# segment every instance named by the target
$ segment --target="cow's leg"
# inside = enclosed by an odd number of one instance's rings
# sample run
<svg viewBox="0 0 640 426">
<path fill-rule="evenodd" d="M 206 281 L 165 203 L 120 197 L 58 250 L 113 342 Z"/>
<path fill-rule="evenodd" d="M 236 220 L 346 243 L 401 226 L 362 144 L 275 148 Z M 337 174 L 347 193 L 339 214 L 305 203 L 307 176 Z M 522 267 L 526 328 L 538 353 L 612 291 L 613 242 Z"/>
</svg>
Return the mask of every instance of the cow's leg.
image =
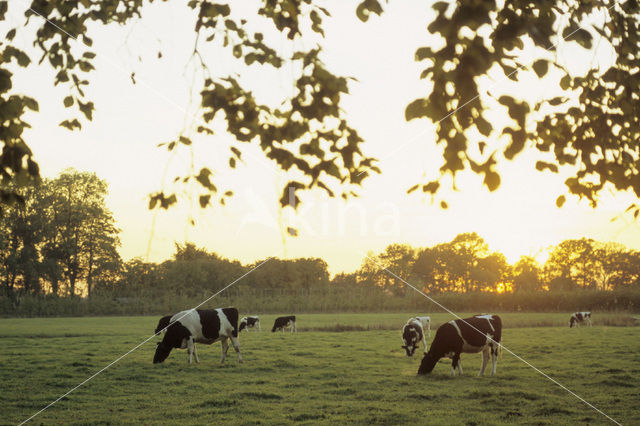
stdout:
<svg viewBox="0 0 640 426">
<path fill-rule="evenodd" d="M 428 337 L 430 338 L 431 336 L 430 321 L 427 323 Z"/>
<path fill-rule="evenodd" d="M 196 363 L 199 363 L 199 360 L 197 355 L 197 351 L 195 343 L 194 343 L 193 347 L 194 359 Z"/>
<path fill-rule="evenodd" d="M 258 331 L 261 331 L 261 326 L 259 320 L 257 324 L 258 326 Z"/>
<path fill-rule="evenodd" d="M 496 369 L 498 354 L 498 350 L 499 344 L 496 344 L 492 346 L 491 354 L 492 356 L 492 371 L 491 375 L 494 376 L 496 373 Z"/>
<path fill-rule="evenodd" d="M 485 369 L 488 363 L 492 349 L 490 346 L 486 346 L 482 352 L 482 363 L 481 368 L 479 374 L 479 376 L 483 376 L 484 374 Z"/>
<path fill-rule="evenodd" d="M 295 321 L 292 321 L 291 327 L 291 331 L 292 333 L 296 331 L 296 328 Z"/>
<path fill-rule="evenodd" d="M 192 360 L 193 354 L 195 350 L 195 345 L 192 337 L 189 337 L 187 342 L 188 362 L 190 365 L 192 362 Z"/>
<path fill-rule="evenodd" d="M 230 338 L 235 351 L 236 351 L 238 358 L 238 362 L 241 363 L 242 363 L 242 359 L 240 351 L 239 342 L 237 338 L 232 336 Z"/>
<path fill-rule="evenodd" d="M 459 368 L 460 362 L 460 355 L 461 354 L 457 353 L 452 357 L 452 366 L 451 375 L 454 376 L 455 376 L 455 371 L 458 366 Z M 460 368 L 460 370 L 459 369 L 461 375 L 462 372 Z"/>
<path fill-rule="evenodd" d="M 226 337 L 222 337 L 221 342 L 222 348 L 222 352 L 221 363 L 223 363 L 224 362 L 226 358 L 226 354 L 228 350 L 228 344 L 227 339 Z"/>
<path fill-rule="evenodd" d="M 422 341 L 424 348 L 424 352 L 426 355 L 427 351 L 427 345 L 426 340 L 424 336 L 424 333 L 422 337 Z"/>
</svg>

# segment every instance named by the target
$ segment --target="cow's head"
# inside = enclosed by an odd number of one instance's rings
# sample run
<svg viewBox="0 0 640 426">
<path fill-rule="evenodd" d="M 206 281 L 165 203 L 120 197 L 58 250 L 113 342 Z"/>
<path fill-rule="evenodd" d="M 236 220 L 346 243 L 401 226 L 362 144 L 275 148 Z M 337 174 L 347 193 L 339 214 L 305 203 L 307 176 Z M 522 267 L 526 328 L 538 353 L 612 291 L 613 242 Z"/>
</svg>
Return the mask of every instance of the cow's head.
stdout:
<svg viewBox="0 0 640 426">
<path fill-rule="evenodd" d="M 439 359 L 438 357 L 434 356 L 431 351 L 427 353 L 426 352 L 422 360 L 417 375 L 423 375 L 431 373 Z"/>
<path fill-rule="evenodd" d="M 403 343 L 402 348 L 405 349 L 407 357 L 412 357 L 418 347 L 420 337 L 418 331 L 412 326 L 406 325 L 403 330 Z"/>
<path fill-rule="evenodd" d="M 154 364 L 160 363 L 164 361 L 169 355 L 172 349 L 173 348 L 167 345 L 163 342 L 158 342 L 157 345 L 156 350 L 153 361 Z"/>
<path fill-rule="evenodd" d="M 183 341 L 191 335 L 188 329 L 178 322 L 176 322 L 169 326 L 166 330 L 163 340 L 157 344 L 156 350 L 153 361 L 154 364 L 163 362 L 169 355 L 172 349 L 183 347 Z"/>
<path fill-rule="evenodd" d="M 413 344 L 407 345 L 402 345 L 403 350 L 404 348 L 408 357 L 412 357 L 418 347 L 416 344 Z"/>
</svg>

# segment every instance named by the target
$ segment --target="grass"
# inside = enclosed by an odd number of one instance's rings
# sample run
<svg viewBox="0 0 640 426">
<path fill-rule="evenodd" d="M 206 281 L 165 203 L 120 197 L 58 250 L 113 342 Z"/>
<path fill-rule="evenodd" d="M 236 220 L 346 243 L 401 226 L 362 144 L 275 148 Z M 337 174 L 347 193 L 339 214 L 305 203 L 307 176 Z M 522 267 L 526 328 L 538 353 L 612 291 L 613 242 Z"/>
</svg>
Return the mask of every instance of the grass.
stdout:
<svg viewBox="0 0 640 426">
<path fill-rule="evenodd" d="M 157 337 L 37 417 L 34 423 L 91 424 L 125 423 L 256 424 L 324 423 L 469 425 L 474 424 L 607 424 L 607 419 L 505 352 L 499 361 L 497 377 L 476 377 L 481 355 L 463 354 L 463 377 L 449 378 L 450 360 L 442 360 L 430 376 L 415 377 L 420 358 L 407 359 L 401 347 L 399 328 L 411 314 L 298 314 L 299 334 L 269 333 L 274 315 L 261 316 L 264 331 L 243 333 L 240 340 L 245 363 L 237 364 L 232 348 L 226 364 L 219 365 L 220 345 L 199 345 L 200 364 L 186 365 L 186 351 L 174 351 L 163 365 L 151 364 Z M 101 318 L 0 319 L 0 378 L 3 390 L 0 394 L 1 422 L 19 423 L 152 334 L 158 317 L 113 317 Z M 637 402 L 640 395 L 640 328 L 603 326 L 604 316 L 594 314 L 594 328 L 568 329 L 568 314 L 516 314 L 503 314 L 505 345 L 624 425 L 638 423 Z M 607 321 L 624 323 L 624 314 L 612 315 Z M 432 315 L 434 323 L 441 323 L 450 317 L 440 314 Z M 346 330 L 350 328 L 366 330 L 334 332 L 317 330 Z"/>
</svg>

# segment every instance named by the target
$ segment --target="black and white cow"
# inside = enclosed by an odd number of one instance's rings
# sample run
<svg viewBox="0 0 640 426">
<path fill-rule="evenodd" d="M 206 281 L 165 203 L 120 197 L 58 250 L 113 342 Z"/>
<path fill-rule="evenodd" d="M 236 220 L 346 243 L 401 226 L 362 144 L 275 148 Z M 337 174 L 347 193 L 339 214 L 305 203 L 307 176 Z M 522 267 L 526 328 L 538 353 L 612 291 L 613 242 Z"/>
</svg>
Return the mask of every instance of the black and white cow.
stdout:
<svg viewBox="0 0 640 426">
<path fill-rule="evenodd" d="M 496 315 L 477 315 L 470 318 L 449 321 L 438 328 L 434 339 L 428 352 L 424 356 L 418 371 L 419 375 L 430 373 L 441 358 L 446 357 L 452 358 L 452 369 L 451 374 L 455 375 L 456 367 L 462 375 L 460 359 L 460 353 L 475 353 L 482 352 L 483 360 L 479 375 L 483 375 L 490 356 L 491 355 L 493 365 L 491 374 L 495 376 L 496 370 L 497 358 L 501 340 L 502 324 L 500 317 Z"/>
<path fill-rule="evenodd" d="M 590 326 L 592 326 L 591 321 L 591 312 L 585 311 L 581 312 L 576 312 L 571 315 L 569 326 L 572 327 L 575 325 L 577 327 L 584 323 L 585 323 Z"/>
<path fill-rule="evenodd" d="M 272 333 L 279 329 L 283 332 L 285 327 L 290 327 L 292 334 L 295 330 L 296 317 L 292 315 L 293 316 L 284 316 L 276 318 L 272 329 Z"/>
<path fill-rule="evenodd" d="M 156 329 L 156 334 L 165 331 L 163 339 L 157 346 L 153 361 L 154 364 L 163 362 L 169 355 L 173 348 L 187 349 L 189 365 L 194 357 L 196 363 L 199 362 L 196 350 L 195 343 L 211 344 L 220 340 L 222 344 L 222 354 L 221 363 L 225 360 L 228 347 L 227 339 L 230 339 L 238 358 L 238 362 L 242 363 L 238 340 L 238 310 L 234 307 L 208 310 L 194 309 L 183 311 L 171 316 L 166 316 L 161 318 Z"/>
<path fill-rule="evenodd" d="M 427 353 L 427 344 L 425 338 L 425 329 L 427 329 L 430 337 L 430 317 L 426 316 L 422 317 L 416 317 L 409 319 L 407 323 L 403 326 L 402 335 L 403 345 L 401 347 L 405 349 L 407 357 L 412 357 L 415 351 L 418 347 L 418 343 L 421 341 L 424 347 L 424 353 Z"/>
<path fill-rule="evenodd" d="M 244 329 L 248 330 L 247 331 L 251 328 L 253 328 L 257 325 L 259 331 L 261 331 L 260 321 L 258 316 L 246 316 L 248 317 L 244 317 L 240 320 L 239 331 L 240 332 Z"/>
</svg>

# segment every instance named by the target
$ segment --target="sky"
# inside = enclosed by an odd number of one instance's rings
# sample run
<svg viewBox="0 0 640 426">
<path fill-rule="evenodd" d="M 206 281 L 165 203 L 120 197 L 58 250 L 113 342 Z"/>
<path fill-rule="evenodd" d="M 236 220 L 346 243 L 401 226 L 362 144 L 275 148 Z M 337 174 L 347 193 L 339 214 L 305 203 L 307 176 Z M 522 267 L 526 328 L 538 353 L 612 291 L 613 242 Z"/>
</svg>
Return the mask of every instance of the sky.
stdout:
<svg viewBox="0 0 640 426">
<path fill-rule="evenodd" d="M 465 172 L 456 179 L 457 191 L 442 192 L 450 207 L 443 211 L 438 202 L 418 191 L 408 196 L 405 190 L 433 175 L 441 163 L 440 148 L 435 144 L 434 125 L 423 120 L 404 121 L 404 106 L 427 93 L 428 83 L 418 79 L 422 67 L 413 61 L 415 49 L 433 41 L 425 29 L 431 12 L 426 3 L 391 1 L 382 17 L 373 17 L 363 24 L 356 17 L 353 3 L 334 0 L 324 2 L 333 15 L 324 24 L 326 37 L 297 40 L 292 47 L 284 37 L 266 34 L 284 52 L 322 42 L 324 62 L 333 73 L 357 77 L 343 105 L 346 116 L 364 139 L 365 154 L 378 158 L 382 174 L 365 179 L 358 198 L 347 201 L 328 198 L 322 190 L 305 193 L 297 213 L 280 209 L 278 200 L 288 175 L 276 169 L 255 145 L 244 147 L 243 162 L 233 171 L 226 166 L 231 139 L 218 124 L 212 137 L 195 136 L 193 146 L 169 152 L 157 145 L 174 139 L 192 126 L 199 76 L 191 56 L 194 40 L 194 16 L 181 1 L 156 2 L 144 8 L 143 17 L 126 26 L 91 27 L 89 31 L 96 57 L 87 95 L 96 105 L 93 122 L 83 122 L 82 131 L 70 132 L 57 125 L 69 116 L 61 104 L 69 89 L 53 86 L 53 72 L 48 66 L 35 64 L 16 75 L 16 90 L 38 98 L 41 112 L 28 115 L 32 127 L 25 136 L 45 177 L 54 177 L 67 167 L 94 172 L 109 183 L 108 204 L 122 232 L 120 253 L 124 259 L 165 260 L 175 252 L 175 243 L 192 242 L 218 254 L 247 263 L 273 256 L 286 258 L 320 257 L 326 260 L 332 273 L 357 270 L 368 251 L 379 252 L 392 243 L 406 243 L 419 248 L 452 240 L 460 232 L 478 232 L 493 250 L 503 252 L 511 263 L 524 254 L 544 258 L 544 249 L 565 239 L 585 237 L 621 243 L 630 248 L 640 249 L 640 226 L 630 216 L 621 214 L 636 199 L 630 194 L 605 190 L 596 209 L 572 196 L 560 210 L 554 201 L 566 191 L 563 181 L 571 170 L 562 169 L 558 175 L 534 171 L 535 155 L 526 153 L 498 167 L 503 183 L 493 194 L 482 186 L 482 178 Z M 188 174 L 192 163 L 196 170 L 205 165 L 214 171 L 215 184 L 235 192 L 226 205 L 201 210 L 197 205 L 197 187 L 181 187 L 179 204 L 168 211 L 151 212 L 147 209 L 149 193 L 170 188 L 174 176 Z M 203 56 L 215 73 L 242 72 L 242 81 L 251 85 L 260 101 L 274 104 L 292 94 L 293 69 L 285 67 L 278 72 L 266 67 L 238 68 L 216 48 L 206 48 Z M 539 80 L 531 75 L 518 88 L 497 75 L 490 84 L 495 92 L 516 93 L 532 101 L 559 91 L 552 79 Z M 560 59 L 577 73 L 595 54 L 567 48 Z M 8 21 L 0 23 L 0 32 L 25 23 L 19 1 L 11 4 Z M 34 22 L 15 37 L 27 52 L 33 52 L 28 32 Z M 596 61 L 604 67 L 611 56 L 605 46 L 600 46 Z M 497 123 L 504 122 L 504 111 L 494 111 L 491 118 Z M 288 225 L 299 229 L 298 238 L 286 235 Z M 246 11 L 233 9 L 239 16 Z"/>
</svg>

